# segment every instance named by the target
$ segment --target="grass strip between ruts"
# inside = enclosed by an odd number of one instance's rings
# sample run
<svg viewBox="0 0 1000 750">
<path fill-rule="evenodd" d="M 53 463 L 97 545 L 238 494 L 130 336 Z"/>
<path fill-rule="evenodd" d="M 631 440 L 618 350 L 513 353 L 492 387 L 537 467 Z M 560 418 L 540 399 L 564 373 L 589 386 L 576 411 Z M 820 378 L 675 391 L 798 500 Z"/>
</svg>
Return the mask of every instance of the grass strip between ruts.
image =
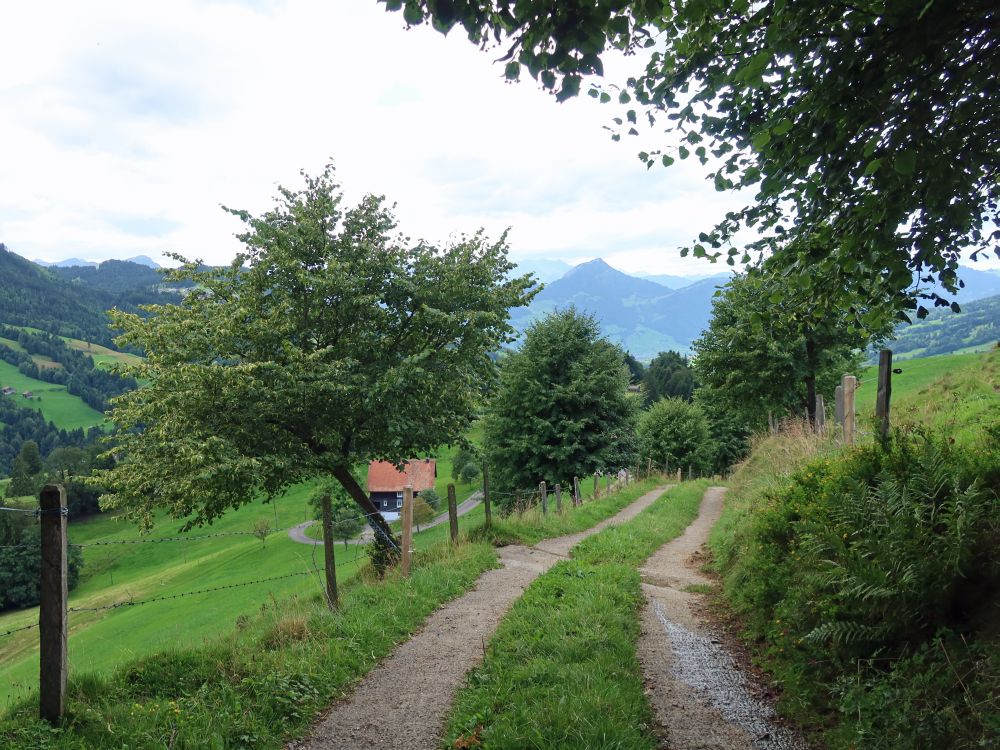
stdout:
<svg viewBox="0 0 1000 750">
<path fill-rule="evenodd" d="M 445 740 L 448 747 L 518 748 L 533 747 L 571 747 L 577 749 L 652 749 L 657 743 L 649 728 L 651 716 L 635 651 L 639 630 L 639 610 L 643 600 L 636 566 L 663 544 L 679 535 L 695 519 L 707 481 L 686 483 L 666 493 L 633 520 L 601 531 L 573 549 L 574 560 L 561 562 L 537 579 L 514 605 L 489 644 L 484 662 L 472 672 L 457 696 L 447 723 Z"/>
</svg>

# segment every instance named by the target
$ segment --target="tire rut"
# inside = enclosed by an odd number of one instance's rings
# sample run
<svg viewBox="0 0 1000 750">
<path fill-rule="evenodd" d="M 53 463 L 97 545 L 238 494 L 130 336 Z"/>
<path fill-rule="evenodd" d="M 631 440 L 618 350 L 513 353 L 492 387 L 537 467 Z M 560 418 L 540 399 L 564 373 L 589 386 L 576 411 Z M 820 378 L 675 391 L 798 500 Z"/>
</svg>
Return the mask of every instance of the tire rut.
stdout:
<svg viewBox="0 0 1000 750">
<path fill-rule="evenodd" d="M 411 638 L 400 645 L 360 681 L 352 694 L 335 703 L 314 727 L 310 737 L 287 744 L 287 750 L 319 750 L 325 748 L 405 748 L 409 750 L 434 750 L 440 746 L 445 717 L 466 673 L 481 661 L 485 645 L 512 604 L 537 577 L 550 568 L 579 541 L 609 526 L 629 520 L 650 505 L 670 486 L 661 487 L 644 495 L 615 515 L 580 533 L 543 541 L 532 547 L 512 545 L 497 550 L 503 567 L 483 573 L 472 590 L 439 608 Z"/>
<path fill-rule="evenodd" d="M 775 721 L 773 710 L 751 678 L 743 673 L 720 640 L 716 638 L 696 611 L 700 595 L 684 591 L 688 586 L 711 584 L 710 580 L 698 570 L 692 559 L 707 541 L 710 530 L 722 513 L 724 488 L 712 487 L 705 492 L 697 518 L 682 535 L 661 547 L 640 569 L 646 602 L 641 618 L 641 630 L 637 650 L 654 716 L 661 748 L 673 750 L 806 750 L 806 742 Z"/>
</svg>

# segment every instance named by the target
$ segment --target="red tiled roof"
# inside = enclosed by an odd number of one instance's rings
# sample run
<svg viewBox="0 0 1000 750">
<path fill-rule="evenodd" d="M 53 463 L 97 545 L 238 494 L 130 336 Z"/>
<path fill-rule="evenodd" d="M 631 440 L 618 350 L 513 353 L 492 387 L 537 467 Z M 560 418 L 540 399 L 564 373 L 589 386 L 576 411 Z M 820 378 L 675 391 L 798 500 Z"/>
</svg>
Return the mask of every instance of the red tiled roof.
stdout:
<svg viewBox="0 0 1000 750">
<path fill-rule="evenodd" d="M 393 463 L 385 461 L 372 461 L 369 466 L 368 473 L 368 492 L 390 492 L 403 490 L 406 484 L 412 484 L 414 491 L 419 492 L 433 487 L 435 483 L 436 471 L 436 461 L 432 459 L 422 459 L 405 462 L 404 472 L 398 471 Z"/>
</svg>

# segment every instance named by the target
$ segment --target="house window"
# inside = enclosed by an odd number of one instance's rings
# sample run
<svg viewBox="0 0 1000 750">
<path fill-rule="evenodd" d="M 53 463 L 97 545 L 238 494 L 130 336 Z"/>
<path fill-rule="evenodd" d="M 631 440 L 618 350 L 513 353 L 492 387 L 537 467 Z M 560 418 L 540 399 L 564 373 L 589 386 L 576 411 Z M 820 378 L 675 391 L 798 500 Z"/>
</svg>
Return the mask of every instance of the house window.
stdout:
<svg viewBox="0 0 1000 750">
<path fill-rule="evenodd" d="M 402 504 L 402 500 L 397 498 L 396 503 L 396 508 L 399 509 L 401 508 Z"/>
</svg>

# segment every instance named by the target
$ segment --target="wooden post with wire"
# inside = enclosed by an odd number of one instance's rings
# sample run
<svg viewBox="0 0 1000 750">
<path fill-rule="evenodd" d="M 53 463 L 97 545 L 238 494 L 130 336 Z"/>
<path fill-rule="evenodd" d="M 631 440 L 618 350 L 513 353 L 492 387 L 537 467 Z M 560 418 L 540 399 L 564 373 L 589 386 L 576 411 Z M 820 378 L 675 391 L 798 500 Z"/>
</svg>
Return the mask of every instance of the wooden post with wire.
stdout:
<svg viewBox="0 0 1000 750">
<path fill-rule="evenodd" d="M 836 425 L 842 426 L 844 422 L 844 409 L 843 386 L 842 384 L 835 387 L 835 396 L 834 419 Z"/>
<path fill-rule="evenodd" d="M 401 570 L 403 577 L 409 577 L 411 566 L 412 544 L 413 500 L 413 486 L 409 484 L 404 487 L 404 491 L 402 521 L 402 539 L 401 562 Z"/>
<path fill-rule="evenodd" d="M 485 518 L 484 525 L 486 529 L 490 529 L 492 522 L 491 505 L 491 501 L 489 483 L 489 475 L 487 466 L 485 462 L 482 468 L 483 484 L 483 495 Z"/>
<path fill-rule="evenodd" d="M 561 484 L 557 483 L 555 486 L 555 490 L 556 508 L 558 514 L 562 514 L 562 493 Z"/>
<path fill-rule="evenodd" d="M 882 349 L 880 353 L 876 402 L 876 418 L 879 423 L 880 436 L 883 441 L 888 437 L 890 425 L 890 411 L 892 364 L 892 351 L 888 349 Z"/>
<path fill-rule="evenodd" d="M 573 481 L 573 493 L 572 502 L 574 506 L 579 506 L 581 502 L 579 484 L 579 480 L 577 476 L 574 476 Z"/>
<path fill-rule="evenodd" d="M 452 544 L 457 544 L 458 538 L 458 522 L 457 507 L 456 490 L 454 484 L 449 483 L 447 487 L 447 494 L 448 510 L 450 530 L 450 539 Z"/>
<path fill-rule="evenodd" d="M 855 376 L 845 374 L 842 379 L 844 410 L 843 435 L 845 444 L 850 445 L 854 445 L 856 428 L 856 418 L 855 395 L 857 380 Z"/>
<path fill-rule="evenodd" d="M 67 644 L 67 616 L 68 585 L 66 491 L 62 485 L 45 485 L 40 494 L 40 534 L 41 558 L 39 626 L 40 664 L 39 678 L 40 714 L 42 719 L 54 724 L 60 722 L 64 715 L 68 667 Z"/>
<path fill-rule="evenodd" d="M 815 404 L 815 420 L 816 432 L 819 436 L 823 436 L 825 433 L 825 425 L 826 413 L 823 395 L 817 393 Z"/>
<path fill-rule="evenodd" d="M 682 481 L 682 472 L 681 468 L 678 468 L 676 474 L 676 479 L 677 483 L 681 483 Z"/>
<path fill-rule="evenodd" d="M 325 572 L 326 580 L 326 588 L 325 593 L 329 610 L 336 610 L 339 606 L 339 602 L 336 577 L 335 562 L 335 557 L 332 520 L 331 499 L 329 492 L 324 492 L 321 499 Z"/>
<path fill-rule="evenodd" d="M 547 515 L 548 510 L 547 493 L 547 487 L 546 483 L 543 479 L 539 485 L 539 489 L 541 502 L 541 506 L 543 515 Z"/>
<path fill-rule="evenodd" d="M 599 473 L 595 471 L 594 476 L 594 495 L 593 499 L 597 500 L 600 496 L 599 477 Z"/>
</svg>

